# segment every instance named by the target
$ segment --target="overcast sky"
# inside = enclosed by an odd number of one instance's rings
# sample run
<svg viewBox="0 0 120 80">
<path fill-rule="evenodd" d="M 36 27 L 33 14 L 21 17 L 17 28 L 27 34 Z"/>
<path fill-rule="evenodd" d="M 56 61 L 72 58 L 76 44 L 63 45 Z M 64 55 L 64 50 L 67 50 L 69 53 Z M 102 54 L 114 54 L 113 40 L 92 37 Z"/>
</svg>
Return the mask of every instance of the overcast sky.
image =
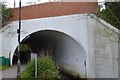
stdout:
<svg viewBox="0 0 120 80">
<path fill-rule="evenodd" d="M 55 1 L 53 0 L 21 0 L 22 4 L 22 6 L 24 6 L 34 4 L 42 3 L 51 1 Z M 1 0 L 4 1 L 8 6 L 9 7 L 14 7 L 14 0 Z M 19 5 L 19 0 L 15 0 L 16 4 L 16 7 L 20 6 Z M 97 0 L 100 2 L 105 1 L 103 0 Z"/>
</svg>

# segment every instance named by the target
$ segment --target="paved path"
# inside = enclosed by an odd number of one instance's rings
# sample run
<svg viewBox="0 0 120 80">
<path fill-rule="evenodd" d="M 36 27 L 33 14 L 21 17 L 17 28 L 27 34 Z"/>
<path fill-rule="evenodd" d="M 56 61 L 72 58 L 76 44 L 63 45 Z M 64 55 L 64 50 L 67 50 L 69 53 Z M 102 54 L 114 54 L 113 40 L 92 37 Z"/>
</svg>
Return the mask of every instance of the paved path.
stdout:
<svg viewBox="0 0 120 80">
<path fill-rule="evenodd" d="M 12 67 L 2 71 L 1 70 L 0 73 L 2 72 L 2 78 L 16 78 L 17 74 L 17 65 L 16 65 L 12 66 Z M 22 72 L 25 68 L 25 65 L 21 65 L 21 70 Z"/>
</svg>

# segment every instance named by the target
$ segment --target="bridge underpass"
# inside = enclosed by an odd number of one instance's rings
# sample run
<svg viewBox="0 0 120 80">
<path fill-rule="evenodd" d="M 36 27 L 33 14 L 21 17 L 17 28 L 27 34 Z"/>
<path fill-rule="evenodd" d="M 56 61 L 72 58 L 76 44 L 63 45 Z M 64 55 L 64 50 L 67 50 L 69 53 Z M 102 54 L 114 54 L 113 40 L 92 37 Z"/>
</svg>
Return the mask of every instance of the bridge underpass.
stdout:
<svg viewBox="0 0 120 80">
<path fill-rule="evenodd" d="M 72 15 L 62 16 L 57 17 L 41 18 L 26 20 L 22 20 L 21 39 L 21 43 L 26 44 L 32 49 L 31 51 L 35 53 L 37 53 L 42 50 L 40 49 L 46 49 L 42 47 L 49 44 L 52 50 L 50 50 L 51 54 L 49 53 L 52 57 L 56 63 L 61 69 L 63 68 L 71 71 L 67 71 L 74 74 L 75 73 L 80 75 L 80 76 L 85 78 L 87 75 L 87 78 L 114 78 L 118 77 L 118 43 L 116 39 L 118 39 L 119 30 L 118 30 L 109 24 L 92 14 L 76 14 Z M 18 27 L 18 21 L 13 21 L 13 22 L 9 24 L 2 29 L 0 31 L 0 41 L 2 46 L 0 46 L 1 56 L 5 56 L 6 58 L 10 58 L 10 63 L 12 67 L 13 54 L 18 44 L 18 38 L 17 31 L 16 31 Z M 109 36 L 108 34 L 109 32 L 113 34 L 113 36 Z M 84 64 L 86 59 L 86 68 Z M 27 57 L 30 54 L 26 54 Z M 86 75 L 85 77 L 85 73 L 86 71 Z M 112 39 L 113 41 L 110 40 Z"/>
<path fill-rule="evenodd" d="M 60 69 L 69 73 L 72 75 L 77 77 L 79 74 L 83 74 L 79 76 L 81 77 L 85 77 L 85 56 L 86 54 L 84 50 L 80 44 L 71 37 L 66 34 L 64 34 L 64 33 L 52 30 L 42 30 L 44 31 L 39 31 L 31 34 L 26 37 L 26 38 L 22 40 L 21 44 L 27 44 L 31 49 L 32 53 L 37 53 L 38 55 L 39 56 L 44 55 L 51 56 L 52 58 L 56 63 L 56 64 Z M 30 51 L 28 54 L 28 51 L 25 55 L 25 53 L 21 53 L 21 63 L 24 63 L 25 59 L 30 59 L 30 54 L 31 56 Z M 15 60 L 15 55 L 13 58 L 13 62 L 18 60 Z"/>
</svg>

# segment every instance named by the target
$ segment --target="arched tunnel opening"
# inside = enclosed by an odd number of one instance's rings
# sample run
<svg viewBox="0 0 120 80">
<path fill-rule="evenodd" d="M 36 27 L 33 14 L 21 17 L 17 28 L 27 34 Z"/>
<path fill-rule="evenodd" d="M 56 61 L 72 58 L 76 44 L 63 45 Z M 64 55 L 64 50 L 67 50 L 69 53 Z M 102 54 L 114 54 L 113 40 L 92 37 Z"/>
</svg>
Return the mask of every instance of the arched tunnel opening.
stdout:
<svg viewBox="0 0 120 80">
<path fill-rule="evenodd" d="M 40 56 L 42 55 L 42 51 L 44 51 L 45 55 L 47 55 L 51 56 L 53 60 L 54 60 L 56 64 L 61 70 L 61 71 L 65 71 L 70 73 L 71 75 L 75 76 L 79 76 L 84 78 L 85 76 L 86 71 L 85 68 L 85 56 L 86 54 L 82 46 L 76 41 L 71 37 L 64 33 L 56 31 L 50 30 L 42 30 L 44 31 L 39 31 L 31 34 L 24 39 L 23 40 L 21 43 L 21 44 L 25 44 L 29 46 L 31 50 L 28 50 L 28 52 L 26 52 L 22 55 L 21 53 L 20 57 L 21 56 L 20 60 L 21 58 L 21 63 L 25 63 L 30 60 L 31 56 L 31 52 L 33 53 L 37 53 L 39 57 Z M 14 64 L 18 63 L 14 61 L 17 61 L 17 56 L 14 55 L 13 60 L 13 64 Z"/>
</svg>

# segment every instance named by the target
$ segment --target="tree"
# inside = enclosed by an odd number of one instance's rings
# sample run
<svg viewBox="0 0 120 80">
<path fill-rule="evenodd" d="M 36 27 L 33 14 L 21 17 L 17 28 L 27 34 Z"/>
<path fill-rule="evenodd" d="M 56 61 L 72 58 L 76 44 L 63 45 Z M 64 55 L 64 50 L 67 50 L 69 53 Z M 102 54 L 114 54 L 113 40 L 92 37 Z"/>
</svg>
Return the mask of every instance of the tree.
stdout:
<svg viewBox="0 0 120 80">
<path fill-rule="evenodd" d="M 104 8 L 101 12 L 100 10 L 100 16 L 106 21 L 117 28 L 120 29 L 120 2 L 105 2 L 105 10 Z"/>
<path fill-rule="evenodd" d="M 2 27 L 6 25 L 8 23 L 11 16 L 11 9 L 6 7 L 7 6 L 3 3 L 0 3 L 0 12 L 2 23 Z"/>
<path fill-rule="evenodd" d="M 31 49 L 28 45 L 24 44 L 20 44 L 20 51 L 24 52 L 31 51 Z"/>
</svg>

